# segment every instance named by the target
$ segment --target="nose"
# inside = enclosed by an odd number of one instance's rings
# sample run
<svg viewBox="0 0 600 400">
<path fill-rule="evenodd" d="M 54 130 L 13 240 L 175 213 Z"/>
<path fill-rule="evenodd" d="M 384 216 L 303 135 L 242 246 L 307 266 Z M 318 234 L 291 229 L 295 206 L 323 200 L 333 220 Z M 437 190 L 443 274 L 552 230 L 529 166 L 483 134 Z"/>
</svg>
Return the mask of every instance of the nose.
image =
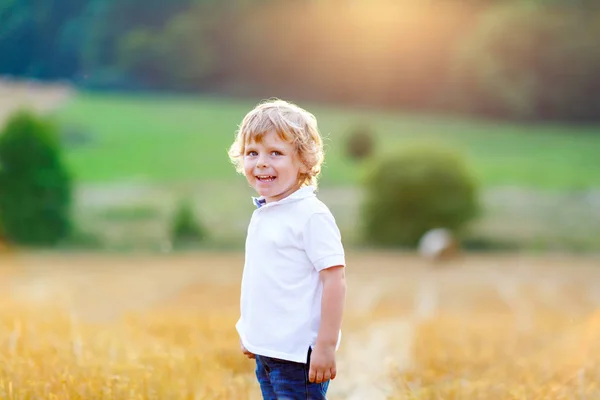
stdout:
<svg viewBox="0 0 600 400">
<path fill-rule="evenodd" d="M 266 157 L 261 155 L 258 159 L 257 162 L 257 167 L 264 168 L 268 167 L 268 165 Z"/>
</svg>

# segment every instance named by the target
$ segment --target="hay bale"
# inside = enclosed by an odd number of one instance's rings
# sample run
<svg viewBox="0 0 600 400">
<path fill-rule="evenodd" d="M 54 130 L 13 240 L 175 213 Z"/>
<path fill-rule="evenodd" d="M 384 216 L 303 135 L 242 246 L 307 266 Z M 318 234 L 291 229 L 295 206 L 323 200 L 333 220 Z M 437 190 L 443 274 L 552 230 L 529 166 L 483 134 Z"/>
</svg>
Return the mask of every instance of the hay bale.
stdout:
<svg viewBox="0 0 600 400">
<path fill-rule="evenodd" d="M 451 231 L 444 228 L 436 228 L 428 231 L 421 237 L 418 246 L 418 250 L 421 256 L 433 261 L 443 261 L 451 259 L 457 256 L 459 252 L 459 244 Z"/>
</svg>

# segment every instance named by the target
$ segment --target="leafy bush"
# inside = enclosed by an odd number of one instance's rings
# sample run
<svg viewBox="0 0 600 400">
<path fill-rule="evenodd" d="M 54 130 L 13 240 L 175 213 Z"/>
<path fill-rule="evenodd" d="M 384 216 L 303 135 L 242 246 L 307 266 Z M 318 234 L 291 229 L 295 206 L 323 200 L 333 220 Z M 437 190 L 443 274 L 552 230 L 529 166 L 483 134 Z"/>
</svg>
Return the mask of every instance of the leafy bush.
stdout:
<svg viewBox="0 0 600 400">
<path fill-rule="evenodd" d="M 25 245 L 54 245 L 68 236 L 71 228 L 72 180 L 63 161 L 56 126 L 49 121 L 35 115 L 28 111 L 23 110 L 17 112 L 10 117 L 5 128 L 0 134 L 0 221 L 4 232 L 8 240 L 16 244 Z"/>
<path fill-rule="evenodd" d="M 375 136 L 373 131 L 366 125 L 359 125 L 351 130 L 347 135 L 345 144 L 346 148 L 346 155 L 350 160 L 359 161 L 371 157 L 374 151 L 375 145 Z"/>
<path fill-rule="evenodd" d="M 424 233 L 433 228 L 445 228 L 457 233 L 466 223 L 477 215 L 478 210 L 477 187 L 461 159 L 454 153 L 438 149 L 420 147 L 407 150 L 380 158 L 366 176 L 366 197 L 362 207 L 363 229 L 366 241 L 372 244 L 387 246 L 415 246 Z"/>
<path fill-rule="evenodd" d="M 207 238 L 207 233 L 205 229 L 197 219 L 190 201 L 188 200 L 181 200 L 178 205 L 172 220 L 171 231 L 171 240 L 174 245 L 183 244 L 190 244 L 203 241 Z"/>
</svg>

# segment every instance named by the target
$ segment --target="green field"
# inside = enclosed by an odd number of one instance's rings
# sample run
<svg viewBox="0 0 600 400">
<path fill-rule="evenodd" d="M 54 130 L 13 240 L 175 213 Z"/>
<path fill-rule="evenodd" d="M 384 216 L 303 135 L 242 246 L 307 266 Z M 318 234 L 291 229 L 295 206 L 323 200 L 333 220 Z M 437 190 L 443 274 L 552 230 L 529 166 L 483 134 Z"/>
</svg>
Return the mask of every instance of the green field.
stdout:
<svg viewBox="0 0 600 400">
<path fill-rule="evenodd" d="M 99 183 L 133 180 L 152 183 L 194 182 L 239 182 L 227 157 L 226 151 L 242 118 L 258 101 L 236 101 L 206 97 L 117 95 L 113 94 L 80 94 L 71 100 L 57 115 L 60 121 L 85 133 L 86 143 L 67 148 L 68 161 L 78 181 L 85 183 Z M 379 148 L 389 150 L 415 142 L 448 146 L 463 153 L 476 176 L 485 187 L 504 185 L 560 190 L 600 187 L 600 126 L 518 125 L 411 114 L 389 113 L 299 103 L 316 115 L 326 140 L 327 157 L 322 182 L 328 185 L 353 185 L 359 177 L 357 166 L 347 161 L 343 154 L 343 135 L 358 123 L 367 123 L 379 136 Z"/>
</svg>

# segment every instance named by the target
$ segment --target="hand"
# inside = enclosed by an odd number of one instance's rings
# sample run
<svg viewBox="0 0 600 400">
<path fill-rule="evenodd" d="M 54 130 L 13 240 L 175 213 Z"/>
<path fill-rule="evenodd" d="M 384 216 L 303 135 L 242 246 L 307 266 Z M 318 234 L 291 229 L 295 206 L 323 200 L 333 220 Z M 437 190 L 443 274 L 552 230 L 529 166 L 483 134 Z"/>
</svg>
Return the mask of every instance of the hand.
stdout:
<svg viewBox="0 0 600 400">
<path fill-rule="evenodd" d="M 255 359 L 255 355 L 249 351 L 245 348 L 241 341 L 240 340 L 240 345 L 242 353 L 245 355 L 250 359 Z"/>
<path fill-rule="evenodd" d="M 309 378 L 309 382 L 321 383 L 326 381 L 335 379 L 337 373 L 335 355 L 335 346 L 322 346 L 316 345 L 314 348 L 310 358 Z"/>
</svg>

